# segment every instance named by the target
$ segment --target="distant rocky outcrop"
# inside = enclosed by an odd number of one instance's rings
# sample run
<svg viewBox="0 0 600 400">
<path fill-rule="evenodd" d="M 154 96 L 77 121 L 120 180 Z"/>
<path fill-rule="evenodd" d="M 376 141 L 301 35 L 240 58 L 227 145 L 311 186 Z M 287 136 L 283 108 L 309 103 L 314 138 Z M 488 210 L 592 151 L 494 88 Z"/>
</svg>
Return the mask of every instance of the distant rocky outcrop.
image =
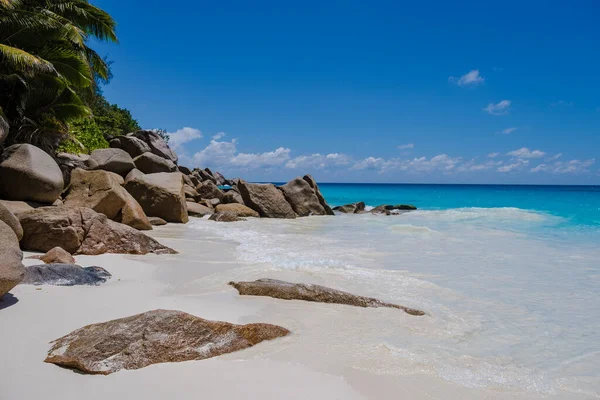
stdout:
<svg viewBox="0 0 600 400">
<path fill-rule="evenodd" d="M 369 213 L 375 214 L 394 215 L 398 215 L 408 211 L 413 211 L 417 209 L 414 205 L 405 205 L 402 204 L 398 205 L 381 205 L 374 208 Z"/>
<path fill-rule="evenodd" d="M 64 187 L 63 175 L 56 161 L 41 149 L 29 144 L 16 144 L 6 148 L 2 154 L 0 164 L 0 198 L 8 200 L 31 201 L 47 204 L 51 204 L 58 199 Z"/>
<path fill-rule="evenodd" d="M 142 207 L 147 216 L 161 217 L 168 222 L 184 223 L 188 222 L 188 214 L 184 189 L 184 182 L 181 173 L 177 172 L 171 173 L 161 173 L 149 174 L 138 177 L 125 183 L 125 188 L 138 202 Z"/>
<path fill-rule="evenodd" d="M 140 230 L 150 230 L 152 227 L 139 203 L 121 185 L 125 182 L 121 176 L 111 172 L 99 170 L 93 171 L 88 171 L 78 168 L 73 171 L 71 178 L 71 184 L 69 188 L 64 201 L 64 205 L 76 207 L 87 207 L 105 215 L 111 219 Z"/>
<path fill-rule="evenodd" d="M 285 336 L 290 333 L 287 329 L 274 325 L 257 323 L 245 325 L 236 325 L 225 322 L 209 321 L 180 311 L 162 310 L 155 310 L 125 318 L 88 325 L 54 341 L 45 362 L 52 363 L 88 374 L 102 374 L 107 375 L 123 369 L 132 370 L 138 369 L 157 363 L 201 360 L 244 349 L 265 341 Z"/>
<path fill-rule="evenodd" d="M 19 240 L 11 227 L 0 220 L 0 299 L 13 288 L 20 283 L 23 278 L 25 270 L 22 261 L 23 254 L 19 247 Z"/>
<path fill-rule="evenodd" d="M 104 268 L 93 266 L 84 268 L 78 265 L 70 264 L 53 263 L 47 264 L 31 266 L 26 267 L 25 275 L 22 284 L 41 285 L 69 286 L 80 285 L 97 285 L 105 282 L 112 276 Z"/>
<path fill-rule="evenodd" d="M 291 219 L 296 218 L 296 214 L 291 206 L 286 200 L 282 192 L 272 184 L 262 184 L 248 183 L 242 180 L 237 185 L 245 205 L 258 212 L 261 217 L 272 218 L 286 218 Z"/>
<path fill-rule="evenodd" d="M 124 177 L 135 167 L 132 157 L 128 153 L 123 150 L 114 148 L 107 149 L 98 149 L 93 151 L 86 163 L 87 169 L 94 170 L 102 170 L 115 173 Z"/>
<path fill-rule="evenodd" d="M 353 214 L 360 214 L 365 212 L 365 208 L 366 206 L 364 202 L 359 202 L 355 203 L 347 204 L 346 205 L 334 207 L 333 209 L 334 211 L 338 211 L 342 213 Z"/>
<path fill-rule="evenodd" d="M 18 215 L 24 234 L 21 245 L 24 250 L 45 252 L 58 246 L 72 254 L 96 255 L 106 253 L 140 254 L 153 253 L 175 253 L 175 251 L 159 243 L 135 229 L 123 224 L 109 220 L 104 214 L 97 213 L 90 208 L 63 206 L 50 206 L 35 209 Z"/>
<path fill-rule="evenodd" d="M 410 308 L 385 302 L 372 298 L 354 295 L 346 292 L 317 285 L 310 284 L 294 283 L 271 279 L 261 279 L 251 282 L 230 282 L 229 284 L 238 290 L 241 295 L 265 296 L 287 300 L 301 300 L 315 302 L 341 304 L 363 307 L 377 308 L 381 307 L 394 308 L 402 310 L 411 315 L 421 316 L 426 314 L 422 311 Z"/>
</svg>

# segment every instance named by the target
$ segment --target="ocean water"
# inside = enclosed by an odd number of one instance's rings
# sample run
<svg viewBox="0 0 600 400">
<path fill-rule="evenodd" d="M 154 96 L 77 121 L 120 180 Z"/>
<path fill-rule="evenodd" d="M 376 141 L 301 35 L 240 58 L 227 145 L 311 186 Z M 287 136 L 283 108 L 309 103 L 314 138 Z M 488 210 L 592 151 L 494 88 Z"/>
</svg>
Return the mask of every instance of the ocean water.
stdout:
<svg viewBox="0 0 600 400">
<path fill-rule="evenodd" d="M 388 375 L 432 374 L 450 382 L 469 387 L 549 396 L 566 393 L 585 398 L 600 398 L 600 187 L 553 186 L 389 185 L 320 184 L 321 190 L 331 206 L 364 200 L 367 205 L 409 203 L 416 205 L 420 210 L 397 216 L 342 215 L 281 220 L 253 219 L 243 223 L 221 224 L 199 219 L 191 224 L 194 229 L 221 236 L 237 243 L 236 256 L 243 267 L 239 279 L 269 277 L 318 283 L 425 310 L 430 315 L 416 319 L 380 311 L 351 311 L 328 315 L 335 328 L 328 331 L 324 323 L 297 336 L 328 335 L 337 345 L 332 347 L 315 336 L 311 343 L 299 343 L 294 358 L 301 354 L 305 362 L 317 365 L 318 354 L 327 354 L 348 367 Z M 288 308 L 277 317 L 292 325 L 317 316 L 295 315 Z"/>
</svg>

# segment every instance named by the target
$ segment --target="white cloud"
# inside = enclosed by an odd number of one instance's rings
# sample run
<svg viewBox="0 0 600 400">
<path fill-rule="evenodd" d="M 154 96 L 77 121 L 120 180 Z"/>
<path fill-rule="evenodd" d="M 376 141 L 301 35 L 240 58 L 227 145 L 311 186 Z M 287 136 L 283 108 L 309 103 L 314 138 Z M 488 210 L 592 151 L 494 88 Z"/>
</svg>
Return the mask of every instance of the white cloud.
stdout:
<svg viewBox="0 0 600 400">
<path fill-rule="evenodd" d="M 551 107 L 559 107 L 557 106 L 571 107 L 575 104 L 574 103 L 570 101 L 559 100 L 559 101 L 552 103 L 551 102 Z"/>
<path fill-rule="evenodd" d="M 169 137 L 169 145 L 176 150 L 181 148 L 182 145 L 191 141 L 202 138 L 203 136 L 201 131 L 197 129 L 189 127 L 185 127 L 183 128 L 171 133 L 171 132 L 168 133 Z"/>
<path fill-rule="evenodd" d="M 361 170 L 375 169 L 379 169 L 383 168 L 383 167 L 386 162 L 383 158 L 368 157 L 356 163 L 352 166 L 352 169 Z"/>
<path fill-rule="evenodd" d="M 213 135 L 212 139 L 215 140 L 219 140 L 226 136 L 226 133 L 224 132 L 218 132 L 217 134 Z"/>
<path fill-rule="evenodd" d="M 497 171 L 503 173 L 511 172 L 515 170 L 519 170 L 528 165 L 530 161 L 526 160 L 521 160 L 523 159 L 519 160 L 518 160 L 514 163 L 506 165 L 501 166 L 497 168 Z"/>
<path fill-rule="evenodd" d="M 207 166 L 225 166 L 230 164 L 230 161 L 234 156 L 237 150 L 236 146 L 237 144 L 237 139 L 233 139 L 229 142 L 224 141 L 222 142 L 212 140 L 208 146 L 199 152 L 195 153 L 192 159 L 196 166 L 204 167 Z"/>
<path fill-rule="evenodd" d="M 562 153 L 559 153 L 555 155 L 546 159 L 546 161 L 553 161 L 558 159 L 562 157 Z"/>
<path fill-rule="evenodd" d="M 503 100 L 496 104 L 490 103 L 486 108 L 482 109 L 492 115 L 504 115 L 508 114 L 511 105 L 511 101 L 509 100 Z"/>
<path fill-rule="evenodd" d="M 192 158 L 193 163 L 197 166 L 209 166 L 217 168 L 225 168 L 240 167 L 248 169 L 263 168 L 267 168 L 282 165 L 289 160 L 290 149 L 281 147 L 273 151 L 261 153 L 237 153 L 237 140 L 233 139 L 230 141 L 222 141 L 212 140 L 208 146 L 195 154 Z"/>
<path fill-rule="evenodd" d="M 448 78 L 448 81 L 455 84 L 459 86 L 475 86 L 484 83 L 484 78 L 480 75 L 479 70 L 475 69 L 476 70 L 472 70 L 458 78 L 452 76 Z"/>
<path fill-rule="evenodd" d="M 252 169 L 256 168 L 273 167 L 281 165 L 288 161 L 291 150 L 287 148 L 280 147 L 273 151 L 261 153 L 240 153 L 231 159 L 231 164 L 235 166 L 243 167 Z"/>
<path fill-rule="evenodd" d="M 495 158 L 501 154 L 497 152 L 492 152 L 494 153 L 490 153 L 486 156 L 490 158 Z"/>
<path fill-rule="evenodd" d="M 286 167 L 291 169 L 300 168 L 315 168 L 322 169 L 334 166 L 342 166 L 350 164 L 351 158 L 345 154 L 335 153 L 324 155 L 316 153 L 308 156 L 299 156 L 289 160 L 286 164 Z"/>
<path fill-rule="evenodd" d="M 531 169 L 530 171 L 534 173 L 545 171 L 547 171 L 549 168 L 549 166 L 545 164 L 539 164 L 539 165 Z"/>
<path fill-rule="evenodd" d="M 515 127 L 510 127 L 512 128 L 507 128 L 501 131 L 501 134 L 505 134 L 506 135 L 510 134 L 516 130 L 518 129 Z"/>
<path fill-rule="evenodd" d="M 400 150 L 407 149 L 414 149 L 414 144 L 412 143 L 408 143 L 410 144 L 406 144 L 398 146 L 398 149 L 402 149 Z"/>
<path fill-rule="evenodd" d="M 589 167 L 595 164 L 595 159 L 591 159 L 582 161 L 575 159 L 568 161 L 558 161 L 552 164 L 541 164 L 531 169 L 531 172 L 537 173 L 538 172 L 547 172 L 563 174 L 570 173 L 575 174 L 580 173 L 589 172 L 588 167 Z"/>
<path fill-rule="evenodd" d="M 539 158 L 545 156 L 545 152 L 539 150 L 535 150 L 531 151 L 527 148 L 523 148 L 515 150 L 514 150 L 508 153 L 507 154 L 507 155 L 518 158 L 526 158 L 524 159 L 533 158 Z"/>
<path fill-rule="evenodd" d="M 366 158 L 355 163 L 351 169 L 364 170 L 377 170 L 381 173 L 393 170 L 398 170 L 408 172 L 430 172 L 434 171 L 449 172 L 453 170 L 460 162 L 462 158 L 457 158 L 451 157 L 445 154 L 441 154 L 430 158 L 421 157 L 405 160 L 397 158 L 387 159 L 371 157 Z"/>
</svg>

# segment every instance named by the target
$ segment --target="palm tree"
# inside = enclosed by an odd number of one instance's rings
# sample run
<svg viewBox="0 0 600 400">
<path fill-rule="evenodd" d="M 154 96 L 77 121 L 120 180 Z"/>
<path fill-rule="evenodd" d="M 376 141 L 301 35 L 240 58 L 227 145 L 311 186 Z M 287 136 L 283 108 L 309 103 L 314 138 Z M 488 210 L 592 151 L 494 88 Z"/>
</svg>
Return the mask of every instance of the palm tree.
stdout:
<svg viewBox="0 0 600 400">
<path fill-rule="evenodd" d="M 0 144 L 5 136 L 9 142 L 30 142 L 48 150 L 55 148 L 68 131 L 68 124 L 75 119 L 90 115 L 90 110 L 81 98 L 93 92 L 98 80 L 106 80 L 110 77 L 109 65 L 87 44 L 90 38 L 113 42 L 117 41 L 114 20 L 104 11 L 92 5 L 86 0 L 0 0 Z"/>
</svg>

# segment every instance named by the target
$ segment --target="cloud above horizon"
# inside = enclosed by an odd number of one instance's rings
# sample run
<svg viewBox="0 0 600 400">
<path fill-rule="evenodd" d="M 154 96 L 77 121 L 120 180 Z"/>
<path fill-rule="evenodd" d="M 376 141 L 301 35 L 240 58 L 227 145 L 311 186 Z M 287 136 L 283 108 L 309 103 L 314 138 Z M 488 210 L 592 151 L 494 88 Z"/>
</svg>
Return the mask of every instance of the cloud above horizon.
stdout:
<svg viewBox="0 0 600 400">
<path fill-rule="evenodd" d="M 489 171 L 502 174 L 519 172 L 530 173 L 576 174 L 590 172 L 590 167 L 595 164 L 595 159 L 581 160 L 577 159 L 562 161 L 563 153 L 551 155 L 539 149 L 519 148 L 505 153 L 497 151 L 466 159 L 460 156 L 454 156 L 444 153 L 431 156 L 405 157 L 390 157 L 372 156 L 356 158 L 351 155 L 338 152 L 324 154 L 318 153 L 294 155 L 292 149 L 281 146 L 269 151 L 257 152 L 241 152 L 238 139 L 220 140 L 227 135 L 222 132 L 215 134 L 206 146 L 193 154 L 189 154 L 182 145 L 203 138 L 201 130 L 187 127 L 174 132 L 175 139 L 171 136 L 170 144 L 179 150 L 181 164 L 191 167 L 210 167 L 227 174 L 234 174 L 252 170 L 257 171 L 269 171 L 296 170 L 300 173 L 326 171 L 343 173 L 352 171 L 378 174 L 376 175 L 392 174 L 400 172 L 417 176 L 426 176 L 430 174 L 455 175 Z M 413 143 L 396 146 L 402 149 L 414 149 Z M 543 157 L 545 161 L 535 166 L 530 165 L 532 161 Z"/>
<path fill-rule="evenodd" d="M 479 69 L 474 69 L 463 75 L 457 78 L 452 76 L 448 78 L 448 81 L 459 86 L 476 86 L 484 83 L 485 79 L 480 75 Z"/>
<path fill-rule="evenodd" d="M 488 106 L 483 109 L 485 111 L 492 115 L 501 116 L 499 115 L 504 115 L 508 114 L 509 110 L 510 110 L 511 102 L 510 100 L 503 100 L 495 104 L 493 103 L 489 103 Z"/>
</svg>

